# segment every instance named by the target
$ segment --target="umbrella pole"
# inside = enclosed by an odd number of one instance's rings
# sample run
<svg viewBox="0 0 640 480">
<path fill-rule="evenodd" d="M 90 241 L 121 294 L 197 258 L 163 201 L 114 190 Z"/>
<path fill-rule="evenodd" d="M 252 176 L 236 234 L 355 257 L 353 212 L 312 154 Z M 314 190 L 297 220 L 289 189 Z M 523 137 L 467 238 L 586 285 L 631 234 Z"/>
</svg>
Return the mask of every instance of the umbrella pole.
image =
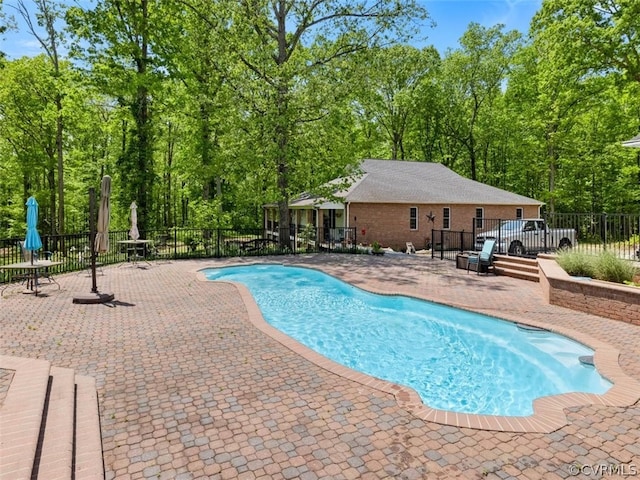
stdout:
<svg viewBox="0 0 640 480">
<path fill-rule="evenodd" d="M 96 293 L 98 292 L 96 274 L 96 251 L 95 247 L 96 229 L 95 213 L 96 201 L 95 189 L 90 186 L 89 193 L 89 221 L 90 235 L 89 242 L 90 242 L 91 260 L 92 287 L 91 292 Z"/>
<path fill-rule="evenodd" d="M 96 249 L 95 245 L 96 233 L 96 221 L 95 217 L 96 203 L 96 197 L 95 190 L 92 186 L 89 190 L 89 236 L 91 256 L 91 263 L 92 285 L 91 293 L 87 295 L 78 295 L 73 298 L 73 304 L 94 304 L 112 302 L 114 299 L 114 293 L 99 293 L 98 291 L 96 277 Z"/>
</svg>

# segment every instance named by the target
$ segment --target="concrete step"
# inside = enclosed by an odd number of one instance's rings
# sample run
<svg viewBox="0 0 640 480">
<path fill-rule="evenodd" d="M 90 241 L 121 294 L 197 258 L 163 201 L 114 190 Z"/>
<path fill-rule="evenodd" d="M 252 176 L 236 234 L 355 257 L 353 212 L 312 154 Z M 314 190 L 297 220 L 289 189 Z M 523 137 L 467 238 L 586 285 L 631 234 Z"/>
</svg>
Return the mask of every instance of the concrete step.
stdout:
<svg viewBox="0 0 640 480">
<path fill-rule="evenodd" d="M 534 274 L 538 274 L 539 270 L 537 264 L 533 265 L 529 265 L 520 263 L 515 263 L 499 260 L 494 261 L 494 265 L 498 268 L 502 268 L 514 271 L 519 271 Z"/>
<path fill-rule="evenodd" d="M 51 367 L 49 381 L 50 387 L 45 401 L 40 434 L 39 448 L 34 459 L 32 478 L 38 478 L 46 472 L 47 478 L 58 478 L 63 479 L 72 478 L 72 472 L 74 429 L 73 419 L 75 407 L 75 372 L 71 369 Z"/>
<path fill-rule="evenodd" d="M 105 479 L 98 399 L 95 380 L 93 377 L 76 375 L 75 379 L 76 387 L 76 414 L 75 437 L 76 441 L 75 464 L 75 480 Z"/>
<path fill-rule="evenodd" d="M 529 258 L 503 255 L 496 255 L 494 261 L 494 266 L 498 275 L 503 275 L 530 281 L 539 282 L 539 272 L 537 260 Z"/>
<path fill-rule="evenodd" d="M 1 385 L 0 391 L 6 392 L 0 402 L 0 477 L 15 480 L 61 479 L 104 479 L 104 473 L 97 392 L 94 378 L 76 375 L 72 369 L 53 367 L 46 361 L 5 356 L 0 356 Z"/>
<path fill-rule="evenodd" d="M 517 256 L 503 255 L 497 254 L 499 255 L 494 255 L 494 261 L 507 263 L 515 265 L 519 265 L 529 267 L 533 267 L 538 268 L 537 258 L 521 257 Z"/>
<path fill-rule="evenodd" d="M 0 356 L 0 368 L 14 372 L 3 403 L 0 408 L 0 470 L 3 478 L 15 480 L 30 480 L 38 446 L 41 422 L 49 384 L 50 363 L 47 361 L 5 356 Z"/>
<path fill-rule="evenodd" d="M 539 282 L 539 274 L 536 274 L 519 270 L 513 270 L 506 268 L 496 267 L 496 274 L 499 275 L 508 276 L 512 278 L 516 278 L 529 281 Z"/>
</svg>

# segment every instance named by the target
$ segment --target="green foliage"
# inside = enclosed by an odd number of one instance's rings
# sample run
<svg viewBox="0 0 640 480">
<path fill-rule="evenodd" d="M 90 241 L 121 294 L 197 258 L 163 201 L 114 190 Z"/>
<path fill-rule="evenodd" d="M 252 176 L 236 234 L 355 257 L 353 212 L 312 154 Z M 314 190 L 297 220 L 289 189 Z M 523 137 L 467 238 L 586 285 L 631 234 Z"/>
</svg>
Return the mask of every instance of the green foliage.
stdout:
<svg viewBox="0 0 640 480">
<path fill-rule="evenodd" d="M 546 0 L 532 23 L 535 32 L 546 31 L 552 33 L 554 42 L 572 58 L 580 58 L 584 73 L 590 73 L 594 70 L 602 72 L 618 72 L 635 82 L 640 82 L 640 58 L 637 54 L 638 48 L 637 40 L 640 29 L 640 4 L 634 0 Z"/>
<path fill-rule="evenodd" d="M 622 283 L 632 281 L 636 271 L 636 269 L 630 261 L 621 259 L 610 252 L 603 252 L 598 258 L 595 267 L 595 278 L 606 281 L 618 283 Z"/>
<path fill-rule="evenodd" d="M 571 276 L 589 277 L 594 277 L 595 271 L 595 266 L 597 257 L 573 250 L 566 250 L 558 253 L 557 260 L 558 264 Z"/>
<path fill-rule="evenodd" d="M 192 210 L 192 226 L 199 228 L 205 228 L 209 229 L 220 228 L 231 228 L 230 214 L 224 212 L 221 207 L 221 199 L 214 199 L 209 201 L 199 200 L 193 203 Z"/>
<path fill-rule="evenodd" d="M 191 252 L 195 252 L 200 244 L 202 243 L 202 239 L 199 239 L 192 236 L 189 236 L 184 238 L 184 244 L 188 247 Z"/>
<path fill-rule="evenodd" d="M 569 275 L 576 276 L 583 276 L 616 283 L 626 283 L 632 281 L 637 271 L 632 262 L 622 259 L 607 251 L 603 252 L 599 256 L 590 255 L 572 250 L 568 250 L 560 253 L 557 258 L 558 263 Z"/>
<path fill-rule="evenodd" d="M 63 57 L 56 73 L 49 55 L 1 61 L 0 85 L 0 237 L 24 235 L 24 201 L 32 194 L 38 198 L 44 234 L 55 228 L 63 184 L 67 231 L 83 231 L 88 226 L 88 189 L 98 188 L 103 174 L 112 176 L 112 229 L 128 229 L 129 203 L 138 202 L 140 228 L 188 225 L 203 229 L 219 227 L 261 227 L 264 204 L 283 203 L 302 192 L 330 195 L 322 184 L 344 174 L 363 158 L 399 158 L 441 162 L 461 175 L 546 202 L 549 212 L 635 212 L 640 199 L 638 149 L 621 148 L 620 142 L 637 134 L 640 91 L 637 36 L 640 3 L 627 0 L 544 0 L 528 42 L 522 45 L 514 32 L 471 24 L 458 47 L 441 56 L 429 45 L 421 50 L 403 43 L 426 15 L 419 2 L 295 1 L 285 13 L 273 10 L 273 2 L 202 1 L 150 0 L 146 3 L 105 0 L 83 9 L 84 1 L 66 9 L 71 58 L 81 60 L 76 69 Z M 56 95 L 62 93 L 64 176 L 56 169 Z M 67 7 L 54 0 L 55 14 Z M 270 35 L 286 25 L 286 35 Z"/>
<path fill-rule="evenodd" d="M 300 234 L 300 237 L 302 241 L 306 246 L 310 246 L 311 242 L 315 240 L 316 238 L 316 231 L 315 227 L 311 224 L 307 224 L 304 228 Z"/>
</svg>

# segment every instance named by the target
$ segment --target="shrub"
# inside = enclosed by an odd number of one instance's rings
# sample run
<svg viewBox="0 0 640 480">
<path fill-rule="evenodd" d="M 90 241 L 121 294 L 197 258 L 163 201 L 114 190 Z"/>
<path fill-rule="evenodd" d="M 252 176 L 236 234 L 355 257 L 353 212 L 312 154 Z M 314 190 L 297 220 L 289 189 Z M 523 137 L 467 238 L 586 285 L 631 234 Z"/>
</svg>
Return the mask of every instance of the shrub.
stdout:
<svg viewBox="0 0 640 480">
<path fill-rule="evenodd" d="M 596 257 L 575 251 L 576 250 L 567 250 L 559 253 L 557 257 L 557 262 L 569 275 L 574 276 L 594 277 L 595 271 L 595 264 Z"/>
<path fill-rule="evenodd" d="M 590 255 L 574 251 L 566 251 L 560 253 L 557 258 L 558 263 L 569 275 L 590 277 L 595 279 L 617 283 L 631 282 L 636 272 L 636 269 L 631 262 L 625 260 L 617 257 L 611 253 L 606 251 L 597 256 Z"/>
<path fill-rule="evenodd" d="M 633 279 L 636 269 L 631 262 L 621 259 L 609 252 L 603 252 L 598 258 L 595 268 L 595 279 L 618 283 L 631 282 Z"/>
</svg>

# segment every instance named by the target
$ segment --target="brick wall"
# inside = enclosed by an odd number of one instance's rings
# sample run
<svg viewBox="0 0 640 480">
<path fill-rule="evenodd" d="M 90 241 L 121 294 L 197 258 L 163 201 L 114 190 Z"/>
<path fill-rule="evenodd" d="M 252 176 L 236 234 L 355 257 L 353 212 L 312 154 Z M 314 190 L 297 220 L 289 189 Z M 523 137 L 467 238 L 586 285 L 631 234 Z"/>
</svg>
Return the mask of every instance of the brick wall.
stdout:
<svg viewBox="0 0 640 480">
<path fill-rule="evenodd" d="M 445 207 L 450 207 L 450 223 L 449 230 L 471 232 L 473 227 L 472 223 L 476 213 L 476 208 L 484 208 L 484 218 L 515 218 L 517 206 L 455 205 L 431 204 L 364 204 L 350 203 L 349 208 L 349 225 L 357 228 L 357 242 L 368 245 L 376 241 L 385 247 L 390 247 L 396 250 L 404 249 L 407 242 L 412 242 L 417 249 L 425 248 L 427 243 L 431 242 L 431 229 L 443 230 L 443 211 Z M 410 230 L 410 207 L 418 207 L 418 229 Z M 534 218 L 538 216 L 538 206 L 523 207 L 525 217 Z M 427 217 L 430 213 L 434 215 L 434 222 L 430 221 Z"/>
<path fill-rule="evenodd" d="M 540 283 L 547 301 L 552 304 L 616 320 L 622 321 L 636 325 L 640 325 L 640 288 L 594 280 L 579 280 L 571 277 L 551 258 L 538 258 L 540 273 Z"/>
</svg>

